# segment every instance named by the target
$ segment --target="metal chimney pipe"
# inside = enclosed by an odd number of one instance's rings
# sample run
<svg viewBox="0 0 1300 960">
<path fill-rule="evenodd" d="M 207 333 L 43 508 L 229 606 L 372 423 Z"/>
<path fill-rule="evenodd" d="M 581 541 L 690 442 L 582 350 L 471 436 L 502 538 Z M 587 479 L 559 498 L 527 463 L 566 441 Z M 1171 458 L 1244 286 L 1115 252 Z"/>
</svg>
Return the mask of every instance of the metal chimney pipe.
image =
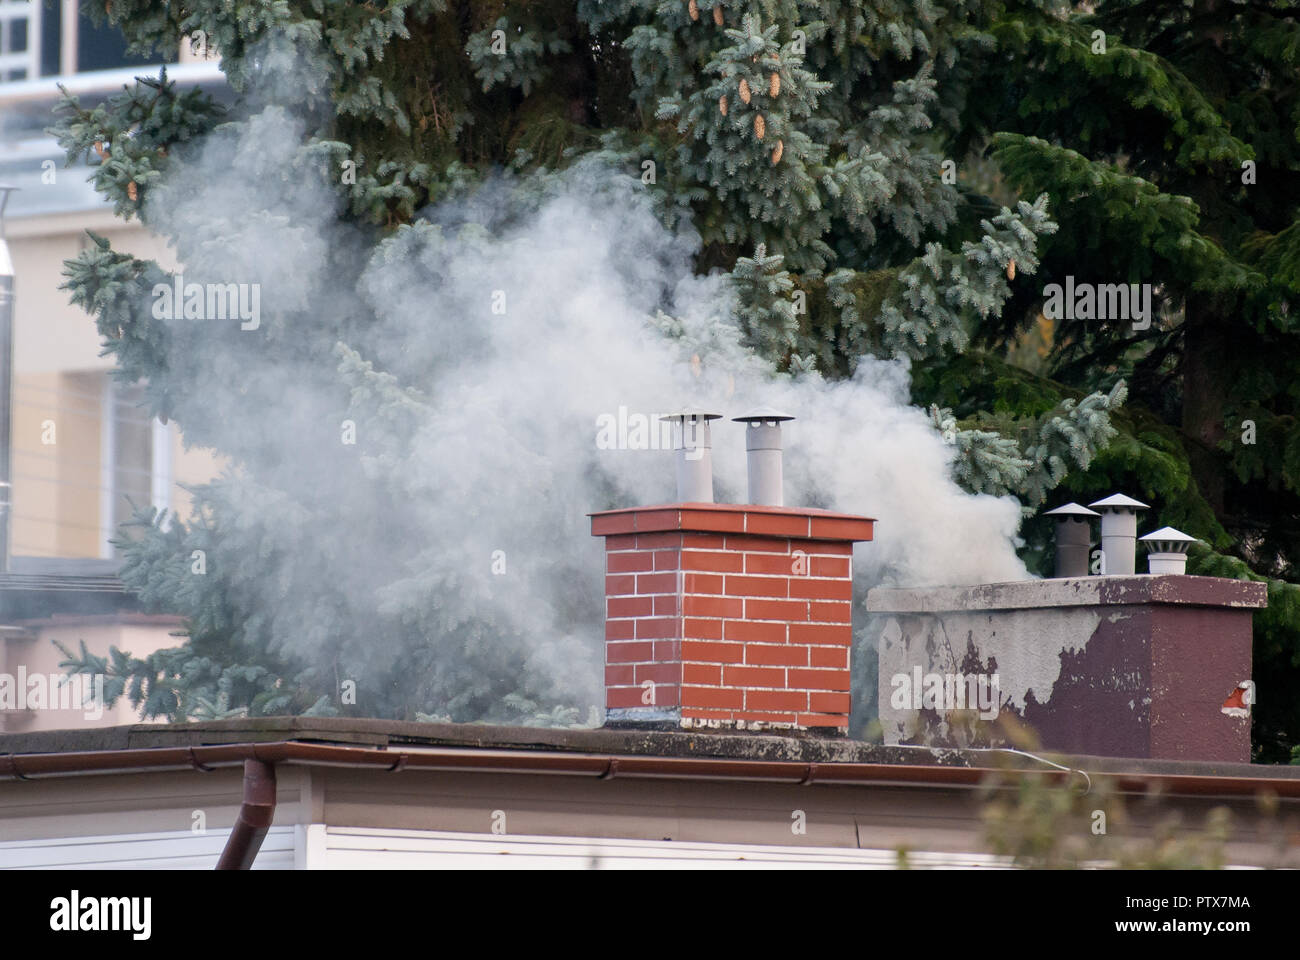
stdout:
<svg viewBox="0 0 1300 960">
<path fill-rule="evenodd" d="M 1186 574 L 1187 550 L 1196 539 L 1171 527 L 1166 526 L 1140 538 L 1148 549 L 1148 565 L 1150 574 Z"/>
<path fill-rule="evenodd" d="M 12 191 L 19 188 L 0 183 L 0 572 L 10 570 L 12 510 L 11 441 L 12 424 L 14 283 L 14 269 L 5 237 L 4 225 L 5 209 Z"/>
<path fill-rule="evenodd" d="M 711 430 L 710 421 L 721 418 L 721 414 L 689 410 L 665 416 L 673 425 L 676 466 L 677 500 L 683 503 L 713 503 L 713 480 Z"/>
<path fill-rule="evenodd" d="M 780 413 L 769 407 L 759 407 L 742 416 L 736 417 L 732 421 L 749 424 L 746 433 L 747 464 L 749 503 L 755 505 L 783 506 L 783 457 L 781 431 L 781 422 L 794 420 L 793 416 Z"/>
<path fill-rule="evenodd" d="M 1092 539 L 1090 518 L 1101 516 L 1097 512 L 1072 502 L 1044 513 L 1044 516 L 1056 516 L 1055 561 L 1055 578 L 1089 576 L 1089 562 Z"/>
<path fill-rule="evenodd" d="M 1131 575 L 1135 573 L 1137 510 L 1148 509 L 1148 505 L 1122 494 L 1117 493 L 1088 505 L 1101 511 L 1102 573 L 1106 575 L 1126 574 Z"/>
</svg>

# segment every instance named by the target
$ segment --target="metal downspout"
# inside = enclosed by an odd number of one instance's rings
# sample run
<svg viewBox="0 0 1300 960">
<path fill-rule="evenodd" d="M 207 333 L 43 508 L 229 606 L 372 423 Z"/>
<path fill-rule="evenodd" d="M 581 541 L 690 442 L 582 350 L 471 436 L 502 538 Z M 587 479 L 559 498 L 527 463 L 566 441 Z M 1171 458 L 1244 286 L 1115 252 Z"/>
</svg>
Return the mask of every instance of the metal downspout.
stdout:
<svg viewBox="0 0 1300 960">
<path fill-rule="evenodd" d="M 244 764 L 243 799 L 236 822 L 216 867 L 217 870 L 246 870 L 251 868 L 273 819 L 276 805 L 276 777 L 274 764 L 256 759 L 245 759 Z"/>
</svg>

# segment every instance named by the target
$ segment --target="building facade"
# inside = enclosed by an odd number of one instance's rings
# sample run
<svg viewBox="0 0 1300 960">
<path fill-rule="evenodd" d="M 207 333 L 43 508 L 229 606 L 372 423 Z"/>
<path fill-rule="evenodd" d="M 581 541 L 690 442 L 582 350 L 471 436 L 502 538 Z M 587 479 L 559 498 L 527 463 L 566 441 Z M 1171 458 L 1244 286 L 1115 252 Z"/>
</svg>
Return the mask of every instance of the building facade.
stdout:
<svg viewBox="0 0 1300 960">
<path fill-rule="evenodd" d="M 62 265 L 88 246 L 88 230 L 108 238 L 115 249 L 174 269 L 175 260 L 165 241 L 134 221 L 125 222 L 92 190 L 84 162 L 66 166 L 64 153 L 46 130 L 54 121 L 61 86 L 90 108 L 143 76 L 157 76 L 162 65 L 181 86 L 197 84 L 223 97 L 226 84 L 215 59 L 197 57 L 189 41 L 179 39 L 173 54 L 151 58 L 129 55 L 121 32 L 78 17 L 76 0 L 40 3 L 0 0 L 0 183 L 14 188 L 4 208 L 3 230 L 14 277 L 9 443 L 11 486 L 5 518 L 9 550 L 0 574 L 0 676 L 57 674 L 62 655 L 53 640 L 103 656 L 114 644 L 139 657 L 176 643 L 177 617 L 142 616 L 113 577 L 119 560 L 112 541 L 135 507 L 150 506 L 185 518 L 190 504 L 183 485 L 212 478 L 220 464 L 209 451 L 187 450 L 175 423 L 163 424 L 140 407 L 141 386 L 116 380 L 91 316 L 67 302 Z M 124 701 L 97 719 L 84 712 L 12 706 L 0 694 L 0 729 L 21 730 L 118 723 L 137 719 Z"/>
</svg>

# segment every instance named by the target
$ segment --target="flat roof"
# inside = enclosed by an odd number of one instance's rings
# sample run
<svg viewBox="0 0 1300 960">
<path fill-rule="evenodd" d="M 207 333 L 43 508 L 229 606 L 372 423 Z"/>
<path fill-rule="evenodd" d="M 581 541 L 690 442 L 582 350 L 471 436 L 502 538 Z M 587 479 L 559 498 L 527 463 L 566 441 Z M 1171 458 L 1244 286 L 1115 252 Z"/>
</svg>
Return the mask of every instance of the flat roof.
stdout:
<svg viewBox="0 0 1300 960">
<path fill-rule="evenodd" d="M 416 769 L 588 775 L 763 780 L 791 783 L 905 783 L 946 788 L 978 785 L 986 774 L 1011 769 L 1063 778 L 1073 769 L 1118 778 L 1123 789 L 1143 790 L 1157 784 L 1170 793 L 1244 795 L 1266 792 L 1300 798 L 1300 766 L 1265 765 L 1030 754 L 1008 749 L 980 750 L 878 745 L 841 737 L 612 729 L 567 729 L 341 718 L 272 717 L 172 724 L 138 724 L 101 728 L 0 734 L 0 779 L 38 779 L 81 774 L 233 766 L 248 760 L 361 767 L 385 771 Z"/>
</svg>

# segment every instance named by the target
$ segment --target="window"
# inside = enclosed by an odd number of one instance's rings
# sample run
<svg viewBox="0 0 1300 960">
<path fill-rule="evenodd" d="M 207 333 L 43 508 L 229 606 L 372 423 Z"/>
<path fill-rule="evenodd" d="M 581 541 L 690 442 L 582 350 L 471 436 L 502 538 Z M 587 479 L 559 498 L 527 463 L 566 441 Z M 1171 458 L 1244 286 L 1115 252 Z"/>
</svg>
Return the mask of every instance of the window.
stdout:
<svg viewBox="0 0 1300 960">
<path fill-rule="evenodd" d="M 126 39 L 118 28 L 104 24 L 97 26 L 78 14 L 78 0 L 0 0 L 0 83 L 31 80 L 43 77 L 145 65 L 159 63 L 159 58 L 126 54 Z"/>
<path fill-rule="evenodd" d="M 0 77 L 5 81 L 17 81 L 37 78 L 40 74 L 40 43 L 35 40 L 41 36 L 42 4 L 31 0 L 0 0 Z"/>
<path fill-rule="evenodd" d="M 160 509 L 168 509 L 171 483 L 170 468 L 171 434 L 169 428 L 149 417 L 140 403 L 143 395 L 141 386 L 124 384 L 106 376 L 102 409 L 105 413 L 101 420 L 101 497 L 100 514 L 101 536 L 100 554 L 103 558 L 116 556 L 110 540 L 118 536 L 120 525 L 129 521 L 136 510 L 152 505 Z"/>
</svg>

